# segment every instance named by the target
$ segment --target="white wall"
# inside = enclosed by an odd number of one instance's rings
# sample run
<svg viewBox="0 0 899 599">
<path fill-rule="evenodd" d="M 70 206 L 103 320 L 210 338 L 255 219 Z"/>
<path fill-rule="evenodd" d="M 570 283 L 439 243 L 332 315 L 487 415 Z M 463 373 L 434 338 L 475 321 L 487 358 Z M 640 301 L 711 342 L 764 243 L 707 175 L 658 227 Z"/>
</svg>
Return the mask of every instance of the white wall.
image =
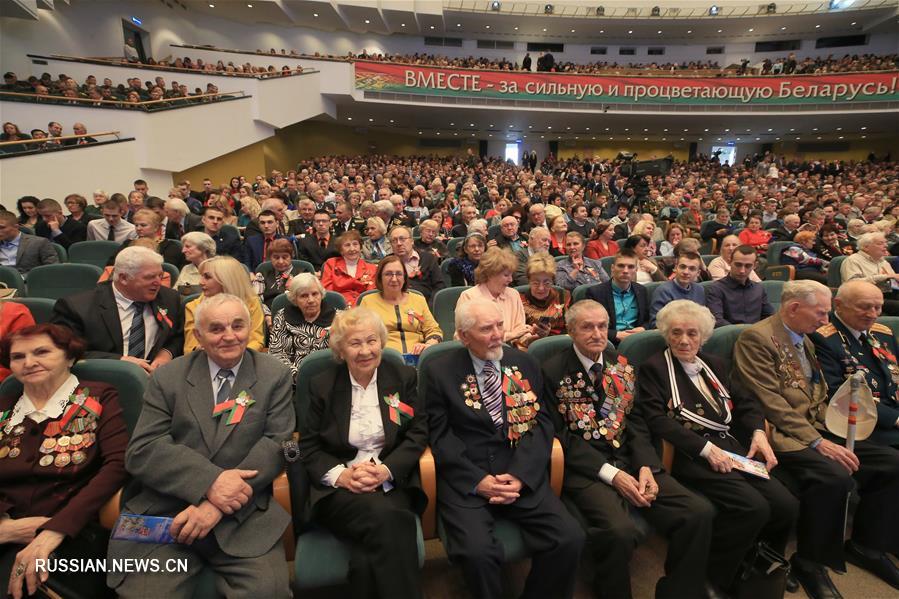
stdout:
<svg viewBox="0 0 899 599">
<path fill-rule="evenodd" d="M 77 1 L 72 6 L 57 2 L 55 11 L 41 10 L 39 21 L 0 17 L 0 68 L 22 74 L 42 70 L 39 65 L 32 66 L 24 54 L 62 54 L 84 56 L 122 56 L 122 21 L 138 15 L 151 36 L 150 52 L 157 59 L 173 54 L 193 55 L 192 51 L 168 47 L 172 43 L 205 44 L 251 50 L 272 48 L 338 54 L 364 49 L 400 53 L 423 52 L 453 56 L 493 56 L 518 61 L 525 55 L 525 42 L 516 42 L 514 50 L 477 49 L 475 39 L 466 39 L 461 48 L 425 47 L 421 36 L 397 36 L 362 35 L 345 31 L 327 32 L 297 27 L 280 27 L 270 24 L 250 26 L 175 8 L 171 10 L 159 2 L 101 1 Z M 777 58 L 781 53 L 755 54 L 752 44 L 725 44 L 725 55 L 705 55 L 705 46 L 721 46 L 720 41 L 690 45 L 666 44 L 666 55 L 657 57 L 647 57 L 646 48 L 652 44 L 633 45 L 637 48 L 636 56 L 618 56 L 618 47 L 598 39 L 591 43 L 565 44 L 565 52 L 556 54 L 557 60 L 580 62 L 604 61 L 633 62 L 700 60 L 713 59 L 723 65 L 737 63 L 744 57 L 755 63 L 766 57 Z M 887 33 L 872 36 L 868 46 L 814 50 L 814 39 L 804 40 L 797 57 L 869 52 L 884 54 L 896 52 L 896 37 Z M 250 62 L 280 67 L 281 60 L 274 57 L 257 57 Z M 590 46 L 608 46 L 608 55 L 590 56 Z"/>
</svg>

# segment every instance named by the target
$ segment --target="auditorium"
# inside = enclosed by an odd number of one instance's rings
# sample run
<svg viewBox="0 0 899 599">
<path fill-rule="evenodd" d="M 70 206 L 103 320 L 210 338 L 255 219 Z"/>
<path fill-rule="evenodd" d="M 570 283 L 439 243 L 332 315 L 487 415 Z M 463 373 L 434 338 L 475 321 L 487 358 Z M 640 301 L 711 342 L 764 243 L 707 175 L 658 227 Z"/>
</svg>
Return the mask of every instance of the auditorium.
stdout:
<svg viewBox="0 0 899 599">
<path fill-rule="evenodd" d="M 129 0 L 0 0 L 0 584 L 13 599 L 181 598 L 528 599 L 884 599 L 899 596 L 899 5 L 895 0 Z"/>
</svg>

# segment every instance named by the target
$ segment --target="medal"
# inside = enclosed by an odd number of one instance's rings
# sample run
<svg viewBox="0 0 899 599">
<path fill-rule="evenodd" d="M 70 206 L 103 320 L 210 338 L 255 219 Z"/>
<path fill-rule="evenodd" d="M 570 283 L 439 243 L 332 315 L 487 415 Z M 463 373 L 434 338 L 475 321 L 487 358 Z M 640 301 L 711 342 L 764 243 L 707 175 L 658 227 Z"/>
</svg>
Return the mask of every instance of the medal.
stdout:
<svg viewBox="0 0 899 599">
<path fill-rule="evenodd" d="M 4 446 L 0 447 L 0 459 L 6 458 L 9 455 L 10 451 L 10 447 L 8 446 Z"/>
<path fill-rule="evenodd" d="M 71 456 L 67 453 L 63 452 L 58 454 L 54 460 L 54 465 L 58 468 L 63 468 L 71 463 Z"/>
<path fill-rule="evenodd" d="M 57 440 L 57 445 L 61 450 L 65 450 L 71 443 L 71 439 L 68 435 L 64 435 Z"/>
<path fill-rule="evenodd" d="M 55 439 L 51 438 L 45 438 L 40 447 L 39 452 L 46 454 L 52 453 L 53 449 L 56 447 L 57 443 Z"/>
<path fill-rule="evenodd" d="M 71 457 L 72 463 L 76 465 L 79 465 L 85 461 L 87 456 L 84 452 L 79 450 L 74 452 Z"/>
<path fill-rule="evenodd" d="M 54 462 L 54 457 L 51 455 L 44 455 L 39 461 L 39 465 L 42 467 L 47 467 L 53 464 Z"/>
<path fill-rule="evenodd" d="M 14 447 L 9 451 L 8 458 L 13 459 L 17 457 L 21 454 L 21 451 L 19 447 Z"/>
</svg>

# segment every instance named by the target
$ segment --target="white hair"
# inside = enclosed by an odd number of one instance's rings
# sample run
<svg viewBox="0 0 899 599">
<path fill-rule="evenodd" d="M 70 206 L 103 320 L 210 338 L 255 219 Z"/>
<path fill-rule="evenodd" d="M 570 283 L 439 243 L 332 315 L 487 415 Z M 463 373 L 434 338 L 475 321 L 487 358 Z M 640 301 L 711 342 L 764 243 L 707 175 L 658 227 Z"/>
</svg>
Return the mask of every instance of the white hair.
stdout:
<svg viewBox="0 0 899 599">
<path fill-rule="evenodd" d="M 309 291 L 314 289 L 319 291 L 323 299 L 326 292 L 319 279 L 313 273 L 301 273 L 292 278 L 289 288 L 286 293 L 288 299 L 291 303 L 295 303 L 297 296 L 304 291 Z"/>
<path fill-rule="evenodd" d="M 496 303 L 483 299 L 477 299 L 457 305 L 454 322 L 456 331 L 459 332 L 467 331 L 477 324 L 478 319 L 475 314 L 477 309 L 481 308 L 488 311 L 492 311 L 502 317 L 502 311 Z"/>
<path fill-rule="evenodd" d="M 341 350 L 341 345 L 345 337 L 351 329 L 368 327 L 379 336 L 382 350 L 387 344 L 388 334 L 385 324 L 379 315 L 371 309 L 363 307 L 352 307 L 338 312 L 333 321 L 329 334 L 329 344 L 335 359 L 340 362 L 344 360 Z"/>
<path fill-rule="evenodd" d="M 584 299 L 572 304 L 565 314 L 565 319 L 566 329 L 570 331 L 576 326 L 579 319 L 583 317 L 583 313 L 592 310 L 601 310 L 608 318 L 608 313 L 605 307 L 595 300 Z"/>
<path fill-rule="evenodd" d="M 380 200 L 374 203 L 374 207 L 377 212 L 381 212 L 387 215 L 389 218 L 393 216 L 395 212 L 393 205 L 390 200 Z"/>
<path fill-rule="evenodd" d="M 809 305 L 817 305 L 819 296 L 825 296 L 830 297 L 831 293 L 830 289 L 821 283 L 813 280 L 795 280 L 785 282 L 782 292 L 781 301 L 782 308 L 784 308 L 791 302 L 797 301 Z"/>
<path fill-rule="evenodd" d="M 199 303 L 195 312 L 195 320 L 197 328 L 203 329 L 206 322 L 205 316 L 207 311 L 229 303 L 235 303 L 240 306 L 248 326 L 251 319 L 249 311 L 246 305 L 242 299 L 236 296 L 226 293 L 220 293 L 210 297 L 204 297 Z"/>
<path fill-rule="evenodd" d="M 147 248 L 138 246 L 130 246 L 121 250 L 116 257 L 114 264 L 113 276 L 116 277 L 121 274 L 130 278 L 136 276 L 141 269 L 149 265 L 162 267 L 163 257 L 159 254 Z"/>
<path fill-rule="evenodd" d="M 175 211 L 182 215 L 182 217 L 188 213 L 189 209 L 187 205 L 184 200 L 180 198 L 170 197 L 165 203 L 165 209 Z"/>
<path fill-rule="evenodd" d="M 877 231 L 865 233 L 857 237 L 857 246 L 860 250 L 864 251 L 866 247 L 874 243 L 885 240 L 885 236 L 883 232 Z"/>
<path fill-rule="evenodd" d="M 686 321 L 697 325 L 700 331 L 701 343 L 704 344 L 712 335 L 716 321 L 710 310 L 706 307 L 690 300 L 683 299 L 673 301 L 664 306 L 656 315 L 656 327 L 667 341 L 669 332 L 675 322 Z"/>
<path fill-rule="evenodd" d="M 468 230 L 468 234 L 476 233 L 480 233 L 486 237 L 488 232 L 488 223 L 485 219 L 479 218 L 475 219 L 469 223 Z"/>
<path fill-rule="evenodd" d="M 201 231 L 193 231 L 184 234 L 181 238 L 182 245 L 186 242 L 195 246 L 208 258 L 214 257 L 216 255 L 217 249 L 215 241 L 207 234 Z"/>
</svg>

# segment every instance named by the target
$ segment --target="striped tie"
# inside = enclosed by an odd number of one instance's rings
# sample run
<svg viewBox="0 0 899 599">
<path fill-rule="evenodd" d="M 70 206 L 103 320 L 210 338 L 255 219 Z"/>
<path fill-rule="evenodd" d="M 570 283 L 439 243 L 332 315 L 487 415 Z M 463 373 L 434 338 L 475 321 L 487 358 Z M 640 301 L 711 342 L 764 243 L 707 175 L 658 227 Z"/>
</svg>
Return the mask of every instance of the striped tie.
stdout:
<svg viewBox="0 0 899 599">
<path fill-rule="evenodd" d="M 499 429 L 503 423 L 503 416 L 502 403 L 503 397 L 499 373 L 492 361 L 486 361 L 482 373 L 485 380 L 482 395 L 484 400 L 484 404 L 496 428 Z"/>
<path fill-rule="evenodd" d="M 129 336 L 129 346 L 128 355 L 134 357 L 143 359 L 145 356 L 145 330 L 143 314 L 145 303 L 139 302 L 133 302 L 134 311 Z"/>
<path fill-rule="evenodd" d="M 232 370 L 222 369 L 217 373 L 216 378 L 219 383 L 215 401 L 216 405 L 224 402 L 228 400 L 232 387 L 230 379 L 233 375 Z"/>
</svg>

